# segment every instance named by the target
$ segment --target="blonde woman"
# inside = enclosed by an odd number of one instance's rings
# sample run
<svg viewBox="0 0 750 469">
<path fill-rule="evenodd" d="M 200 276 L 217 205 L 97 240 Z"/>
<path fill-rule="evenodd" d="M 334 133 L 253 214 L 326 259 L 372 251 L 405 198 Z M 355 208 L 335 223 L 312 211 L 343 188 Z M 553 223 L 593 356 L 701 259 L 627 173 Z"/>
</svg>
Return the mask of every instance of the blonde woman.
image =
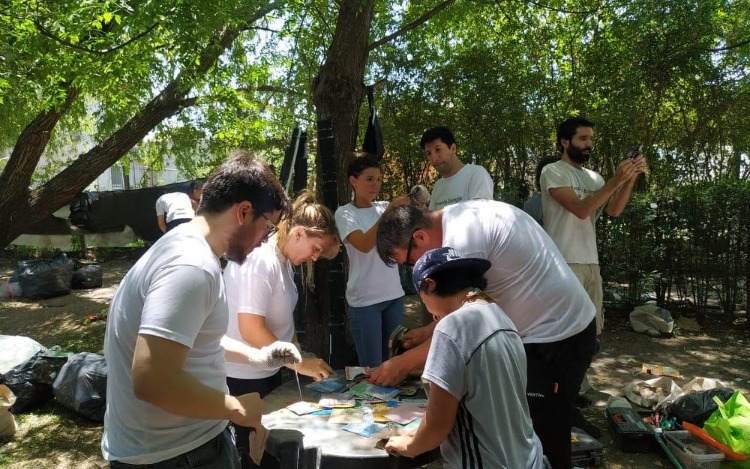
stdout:
<svg viewBox="0 0 750 469">
<path fill-rule="evenodd" d="M 262 347 L 279 340 L 297 343 L 293 313 L 298 297 L 293 268 L 307 262 L 312 262 L 321 257 L 334 257 L 338 251 L 339 242 L 333 215 L 330 210 L 318 202 L 310 192 L 304 191 L 293 203 L 290 216 L 280 221 L 278 227 L 268 220 L 271 237 L 247 257 L 244 263 L 229 262 L 224 272 L 229 311 L 228 337 L 243 341 L 255 347 Z M 282 384 L 281 370 L 266 371 L 251 364 L 227 363 L 227 384 L 232 395 L 240 395 L 249 392 L 258 392 L 262 397 Z M 301 363 L 288 367 L 317 380 L 326 379 L 333 370 L 321 359 L 312 357 L 303 359 Z M 236 426 L 237 443 L 243 468 L 255 467 L 249 459 L 248 448 L 249 428 Z"/>
</svg>

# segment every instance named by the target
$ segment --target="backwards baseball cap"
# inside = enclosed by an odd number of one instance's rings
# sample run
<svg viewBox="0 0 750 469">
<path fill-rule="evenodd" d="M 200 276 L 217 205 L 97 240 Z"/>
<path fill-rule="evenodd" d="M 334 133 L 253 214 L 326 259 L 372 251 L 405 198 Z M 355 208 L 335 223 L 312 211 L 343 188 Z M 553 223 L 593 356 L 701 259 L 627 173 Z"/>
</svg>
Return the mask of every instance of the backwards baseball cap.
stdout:
<svg viewBox="0 0 750 469">
<path fill-rule="evenodd" d="M 417 261 L 413 269 L 413 283 L 418 292 L 422 285 L 427 278 L 439 272 L 456 269 L 463 269 L 481 274 L 483 274 L 492 266 L 488 260 L 480 258 L 463 258 L 454 248 L 448 247 L 442 247 L 427 251 Z"/>
</svg>

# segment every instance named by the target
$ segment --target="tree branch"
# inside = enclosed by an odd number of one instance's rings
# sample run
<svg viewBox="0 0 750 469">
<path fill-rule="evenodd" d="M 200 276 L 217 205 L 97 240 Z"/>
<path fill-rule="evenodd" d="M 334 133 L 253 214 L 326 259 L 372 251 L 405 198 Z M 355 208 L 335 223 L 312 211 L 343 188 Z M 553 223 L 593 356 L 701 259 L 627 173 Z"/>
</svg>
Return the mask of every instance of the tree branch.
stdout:
<svg viewBox="0 0 750 469">
<path fill-rule="evenodd" d="M 701 49 L 707 52 L 719 52 L 733 49 L 741 47 L 750 44 L 750 39 L 747 39 L 731 45 L 730 45 L 718 48 L 710 49 Z"/>
<path fill-rule="evenodd" d="M 368 51 L 371 51 L 399 37 L 416 28 L 426 22 L 435 15 L 448 7 L 456 1 L 454 0 L 445 0 L 443 1 L 421 16 L 397 31 L 382 38 L 372 43 L 368 47 Z"/>
<path fill-rule="evenodd" d="M 288 94 L 288 95 L 297 96 L 304 98 L 309 98 L 308 94 L 288 88 L 271 85 L 263 85 L 255 87 L 245 87 L 235 88 L 234 91 L 241 93 L 264 92 Z M 203 96 L 194 96 L 183 99 L 180 103 L 180 107 L 190 107 L 196 105 L 220 101 L 224 98 L 209 95 Z"/>
<path fill-rule="evenodd" d="M 59 37 L 46 28 L 38 19 L 33 20 L 35 27 L 42 35 L 51 39 L 65 46 L 88 53 L 100 55 L 105 55 L 127 46 L 128 45 L 147 35 L 160 24 L 158 21 L 144 31 L 121 44 L 105 50 L 100 50 L 92 49 L 72 43 Z"/>
</svg>

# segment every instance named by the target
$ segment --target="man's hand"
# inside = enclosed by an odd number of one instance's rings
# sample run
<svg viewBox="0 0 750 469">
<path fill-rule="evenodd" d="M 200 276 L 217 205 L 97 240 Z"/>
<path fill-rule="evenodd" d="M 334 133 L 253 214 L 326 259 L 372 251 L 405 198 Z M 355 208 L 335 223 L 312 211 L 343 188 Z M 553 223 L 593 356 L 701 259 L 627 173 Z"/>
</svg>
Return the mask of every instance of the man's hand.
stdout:
<svg viewBox="0 0 750 469">
<path fill-rule="evenodd" d="M 639 175 L 638 167 L 641 166 L 645 167 L 645 161 L 641 155 L 635 159 L 627 158 L 620 163 L 617 168 L 613 177 L 619 187 L 633 177 Z"/>
<path fill-rule="evenodd" d="M 297 371 L 299 373 L 311 377 L 317 381 L 323 380 L 334 374 L 334 373 L 330 366 L 323 360 L 319 358 L 311 357 L 302 359 L 299 363 L 292 365 L 288 365 L 288 367 Z"/>
<path fill-rule="evenodd" d="M 401 338 L 401 342 L 402 346 L 406 349 L 410 349 L 424 342 L 430 338 L 434 329 L 428 326 L 424 326 L 418 328 L 412 329 L 403 334 Z"/>
<path fill-rule="evenodd" d="M 378 368 L 370 370 L 370 376 L 367 381 L 371 383 L 383 386 L 393 386 L 397 385 L 406 379 L 411 369 L 408 363 L 407 364 L 403 358 L 402 354 L 382 363 Z"/>
<path fill-rule="evenodd" d="M 406 456 L 412 458 L 416 456 L 417 454 L 409 450 L 409 446 L 414 439 L 414 435 L 405 435 L 401 436 L 395 436 L 390 438 L 386 444 L 385 449 L 388 453 L 388 454 L 400 456 Z"/>
<path fill-rule="evenodd" d="M 405 195 L 394 199 L 390 202 L 390 206 L 399 206 L 408 205 L 411 203 L 411 199 L 409 195 Z"/>
<path fill-rule="evenodd" d="M 641 173 L 645 172 L 646 168 L 646 161 L 645 157 L 642 153 L 631 159 L 635 168 L 635 172 L 633 178 L 637 178 Z"/>
<path fill-rule="evenodd" d="M 241 426 L 256 428 L 261 424 L 262 410 L 262 401 L 258 393 L 251 393 L 238 396 L 226 396 L 234 401 L 231 405 L 231 409 L 230 420 L 234 423 Z"/>
<path fill-rule="evenodd" d="M 302 362 L 301 355 L 297 347 L 291 343 L 279 341 L 276 341 L 271 344 L 261 348 L 260 351 L 264 356 L 265 365 L 269 368 L 279 368 L 283 366 Z"/>
</svg>

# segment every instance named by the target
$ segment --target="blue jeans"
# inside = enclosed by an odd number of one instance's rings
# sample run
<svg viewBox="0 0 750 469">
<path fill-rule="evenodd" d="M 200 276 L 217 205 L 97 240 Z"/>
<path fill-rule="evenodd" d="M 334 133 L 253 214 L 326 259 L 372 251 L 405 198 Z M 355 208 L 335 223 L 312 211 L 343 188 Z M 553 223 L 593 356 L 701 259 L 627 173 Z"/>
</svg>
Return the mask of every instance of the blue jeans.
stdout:
<svg viewBox="0 0 750 469">
<path fill-rule="evenodd" d="M 403 297 L 363 307 L 357 307 L 349 306 L 348 315 L 349 325 L 355 344 L 360 366 L 374 367 L 380 365 L 388 356 L 388 340 L 391 333 L 403 320 Z"/>
<path fill-rule="evenodd" d="M 110 469 L 130 469 L 134 468 L 153 469 L 240 469 L 239 458 L 231 430 L 227 427 L 222 433 L 197 448 L 172 458 L 152 464 L 133 465 L 116 461 L 110 461 Z"/>
</svg>

